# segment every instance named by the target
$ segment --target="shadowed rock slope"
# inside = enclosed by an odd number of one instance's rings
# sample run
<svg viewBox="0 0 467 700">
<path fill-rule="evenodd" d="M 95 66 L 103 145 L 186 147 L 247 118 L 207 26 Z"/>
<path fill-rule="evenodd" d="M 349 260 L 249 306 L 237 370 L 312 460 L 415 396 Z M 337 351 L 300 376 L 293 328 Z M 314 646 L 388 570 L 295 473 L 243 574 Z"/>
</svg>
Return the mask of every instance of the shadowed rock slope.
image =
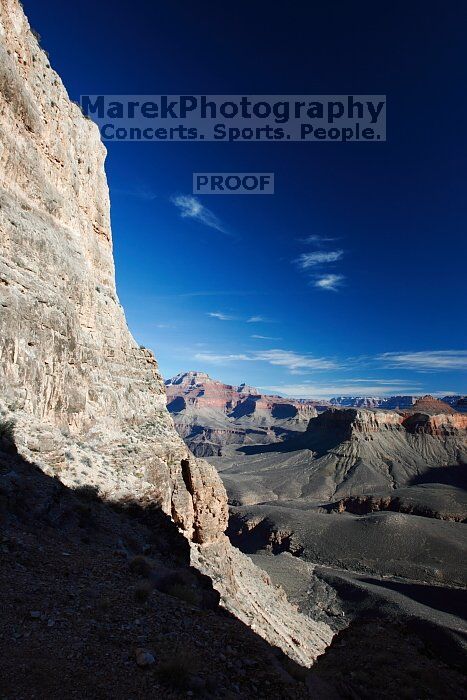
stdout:
<svg viewBox="0 0 467 700">
<path fill-rule="evenodd" d="M 298 498 L 317 503 L 333 502 L 342 498 L 367 494 L 379 494 L 410 485 L 425 478 L 429 480 L 431 470 L 445 467 L 448 475 L 457 465 L 461 473 L 467 462 L 467 417 L 460 413 L 432 415 L 418 412 L 407 414 L 359 409 L 330 409 L 310 421 L 307 431 L 295 438 L 276 445 L 244 447 L 241 451 L 245 456 L 219 463 L 229 494 L 238 503 L 248 498 L 248 503 L 271 500 L 271 492 L 280 500 Z"/>
<path fill-rule="evenodd" d="M 91 487 L 68 488 L 16 454 L 12 440 L 5 435 L 0 438 L 0 586 L 2 593 L 2 612 L 0 630 L 0 684 L 2 698 L 95 698 L 100 700 L 157 697 L 168 699 L 187 698 L 187 693 L 204 698 L 275 698 L 289 700 L 308 696 L 303 682 L 308 673 L 230 614 L 218 607 L 219 594 L 213 590 L 211 580 L 190 566 L 190 546 L 169 517 L 153 504 L 143 505 L 131 500 L 109 505 Z"/>
<path fill-rule="evenodd" d="M 243 447 L 237 457 L 215 460 L 228 492 L 232 511 L 230 529 L 232 540 L 246 551 L 253 552 L 265 548 L 277 553 L 288 551 L 314 562 L 356 571 L 367 571 L 382 575 L 394 575 L 427 582 L 445 582 L 449 585 L 463 586 L 467 580 L 467 571 L 461 563 L 465 549 L 465 522 L 467 518 L 467 417 L 459 413 L 434 415 L 416 412 L 408 414 L 357 409 L 331 409 L 312 419 L 306 432 L 289 441 L 267 446 Z"/>
<path fill-rule="evenodd" d="M 231 546 L 224 534 L 227 518 L 226 494 L 217 473 L 208 463 L 192 455 L 177 434 L 166 408 L 164 385 L 152 352 L 138 347 L 128 329 L 116 294 L 107 184 L 104 169 L 105 152 L 96 127 L 70 101 L 60 79 L 34 37 L 18 0 L 1 0 L 0 13 L 0 221 L 2 253 L 0 264 L 0 410 L 3 423 L 15 421 L 15 441 L 20 455 L 69 486 L 95 486 L 104 499 L 116 502 L 128 497 L 140 503 L 155 503 L 175 522 L 190 543 L 192 563 L 212 578 L 224 606 L 259 633 L 305 666 L 324 650 L 332 635 L 329 628 L 302 617 L 252 563 Z"/>
</svg>

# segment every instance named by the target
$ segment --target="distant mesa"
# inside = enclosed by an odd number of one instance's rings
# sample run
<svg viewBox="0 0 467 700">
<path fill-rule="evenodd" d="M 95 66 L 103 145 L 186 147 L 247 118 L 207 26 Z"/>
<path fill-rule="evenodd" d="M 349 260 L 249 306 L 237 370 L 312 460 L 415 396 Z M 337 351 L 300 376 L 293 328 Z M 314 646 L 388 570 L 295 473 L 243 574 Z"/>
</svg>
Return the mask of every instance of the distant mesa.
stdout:
<svg viewBox="0 0 467 700">
<path fill-rule="evenodd" d="M 322 420 L 342 440 L 341 432 L 379 429 L 390 411 L 398 426 L 403 423 L 408 432 L 443 435 L 464 424 L 458 412 L 467 412 L 467 399 L 461 396 L 446 396 L 441 400 L 429 395 L 421 397 L 409 395 L 398 395 L 387 397 L 363 396 L 339 396 L 329 400 L 297 399 L 265 394 L 258 389 L 243 383 L 237 386 L 226 384 L 212 378 L 205 372 L 189 371 L 180 373 L 165 382 L 168 409 L 174 420 L 176 428 L 188 446 L 197 456 L 210 457 L 224 457 L 234 454 L 239 448 L 258 451 L 268 445 L 275 450 L 287 450 L 291 440 L 301 450 L 302 440 L 311 420 L 324 413 Z M 449 425 L 442 420 L 441 416 L 454 416 Z M 312 422 L 313 427 L 322 424 L 318 422 Z"/>
<path fill-rule="evenodd" d="M 292 399 L 264 394 L 258 389 L 243 383 L 237 386 L 225 384 L 202 372 L 190 371 L 179 374 L 165 382 L 167 397 L 167 408 L 172 415 L 178 431 L 192 451 L 198 456 L 219 456 L 234 451 L 239 445 L 264 444 L 282 441 L 306 430 L 310 419 L 329 406 L 328 402 Z"/>
<path fill-rule="evenodd" d="M 450 408 L 456 411 L 463 412 L 467 412 L 467 397 L 459 395 L 451 395 L 445 396 L 441 399 L 437 399 L 430 395 L 419 397 L 412 395 L 397 395 L 387 397 L 365 396 L 341 396 L 330 398 L 330 404 L 339 407 L 348 407 L 389 410 L 417 410 L 430 413 L 432 411 L 435 413 L 451 412 Z"/>
<path fill-rule="evenodd" d="M 446 414 L 454 414 L 458 411 L 454 407 L 442 400 L 437 399 L 430 395 L 426 395 L 416 400 L 412 407 L 411 411 L 418 413 L 423 413 L 431 415 Z"/>
<path fill-rule="evenodd" d="M 364 396 L 341 396 L 332 398 L 330 402 L 333 406 L 364 408 L 374 408 L 390 410 L 406 409 L 412 407 L 418 397 L 407 395 L 397 395 L 388 397 Z"/>
</svg>

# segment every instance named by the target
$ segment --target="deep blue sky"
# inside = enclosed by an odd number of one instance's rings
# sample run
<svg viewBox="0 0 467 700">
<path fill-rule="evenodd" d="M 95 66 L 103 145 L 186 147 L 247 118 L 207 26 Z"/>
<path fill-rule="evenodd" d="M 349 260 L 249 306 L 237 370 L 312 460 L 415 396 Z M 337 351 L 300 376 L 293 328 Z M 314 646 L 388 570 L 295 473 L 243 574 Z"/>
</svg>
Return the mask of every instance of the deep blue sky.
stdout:
<svg viewBox="0 0 467 700">
<path fill-rule="evenodd" d="M 464 2 L 352 3 L 240 1 L 236 3 L 132 0 L 64 2 L 60 0 L 23 0 L 24 7 L 72 98 L 92 94 L 388 94 L 387 143 L 120 143 L 108 145 L 107 170 L 111 192 L 113 231 L 119 295 L 135 339 L 154 350 L 165 377 L 186 369 L 201 369 L 229 383 L 245 382 L 301 395 L 467 392 L 466 353 L 467 118 L 465 29 L 467 9 Z M 199 201 L 216 216 L 230 236 L 194 219 L 182 218 L 171 197 L 190 193 L 193 171 L 275 172 L 275 196 L 203 196 Z M 343 250 L 341 260 L 305 272 L 294 262 L 302 253 Z M 340 277 L 336 289 L 322 289 L 314 285 L 331 274 Z M 335 240 L 304 244 L 309 236 Z M 254 316 L 267 320 L 247 322 Z"/>
</svg>

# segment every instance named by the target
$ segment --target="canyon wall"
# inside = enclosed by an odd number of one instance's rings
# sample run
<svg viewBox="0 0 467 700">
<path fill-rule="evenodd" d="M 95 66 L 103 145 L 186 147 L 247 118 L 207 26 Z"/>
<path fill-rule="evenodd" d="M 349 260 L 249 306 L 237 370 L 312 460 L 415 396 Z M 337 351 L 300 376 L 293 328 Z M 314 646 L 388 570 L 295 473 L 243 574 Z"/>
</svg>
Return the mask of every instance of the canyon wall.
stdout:
<svg viewBox="0 0 467 700">
<path fill-rule="evenodd" d="M 31 30 L 18 0 L 0 0 L 0 228 L 2 253 L 0 263 L 0 421 L 14 421 L 15 442 L 19 453 L 51 475 L 57 476 L 68 486 L 94 485 L 106 500 L 133 499 L 141 503 L 157 503 L 170 516 L 190 542 L 194 564 L 211 577 L 225 607 L 296 660 L 308 666 L 331 640 L 330 628 L 302 617 L 248 559 L 232 548 L 224 534 L 227 521 L 226 493 L 215 470 L 206 462 L 193 456 L 178 436 L 167 409 L 164 385 L 152 352 L 137 346 L 129 331 L 116 293 L 110 224 L 109 194 L 104 167 L 106 153 L 97 128 L 69 99 L 65 89 Z"/>
<path fill-rule="evenodd" d="M 188 447 L 198 456 L 211 457 L 233 455 L 240 445 L 266 444 L 283 440 L 295 433 L 305 430 L 310 419 L 317 415 L 318 402 L 292 399 L 262 393 L 257 389 L 242 384 L 237 387 L 212 379 L 206 373 L 189 371 L 181 373 L 166 381 L 168 409 L 173 418 L 178 432 L 183 438 Z"/>
</svg>

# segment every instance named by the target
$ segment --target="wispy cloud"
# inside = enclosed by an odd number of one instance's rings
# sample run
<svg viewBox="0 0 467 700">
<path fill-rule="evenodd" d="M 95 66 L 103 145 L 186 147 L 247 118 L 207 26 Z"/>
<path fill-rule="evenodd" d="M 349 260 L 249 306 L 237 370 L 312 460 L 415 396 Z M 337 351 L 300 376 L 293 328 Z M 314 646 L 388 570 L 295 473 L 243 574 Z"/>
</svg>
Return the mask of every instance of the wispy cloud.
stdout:
<svg viewBox="0 0 467 700">
<path fill-rule="evenodd" d="M 268 323 L 272 320 L 264 316 L 259 315 L 255 315 L 247 319 L 247 323 Z"/>
<path fill-rule="evenodd" d="M 278 337 L 267 336 L 258 334 L 253 334 L 252 333 L 251 338 L 255 339 L 268 340 L 272 340 L 276 341 L 278 340 L 282 340 L 282 338 Z"/>
<path fill-rule="evenodd" d="M 254 359 L 266 361 L 273 365 L 285 367 L 290 370 L 308 369 L 334 369 L 338 367 L 337 363 L 333 360 L 322 358 L 315 358 L 310 355 L 300 354 L 290 350 L 274 349 L 269 350 L 254 352 Z"/>
<path fill-rule="evenodd" d="M 199 222 L 224 234 L 227 234 L 227 232 L 217 216 L 200 202 L 196 197 L 189 195 L 178 195 L 171 198 L 172 203 L 179 209 L 182 218 L 189 218 Z"/>
<path fill-rule="evenodd" d="M 207 315 L 213 318 L 215 318 L 222 321 L 230 321 L 237 320 L 235 316 L 223 313 L 224 312 L 208 312 Z"/>
<path fill-rule="evenodd" d="M 318 288 L 329 291 L 338 291 L 342 285 L 344 280 L 344 276 L 340 274 L 330 274 L 314 278 L 313 285 Z"/>
<path fill-rule="evenodd" d="M 311 370 L 325 370 L 338 368 L 339 366 L 334 360 L 326 358 L 316 358 L 307 354 L 300 354 L 290 350 L 274 349 L 268 349 L 270 350 L 256 351 L 238 354 L 219 354 L 208 352 L 196 354 L 193 359 L 217 364 L 235 361 L 265 362 L 272 365 L 286 368 L 292 373 L 298 373 L 302 374 Z"/>
<path fill-rule="evenodd" d="M 341 259 L 343 255 L 343 250 L 337 250 L 333 251 L 316 251 L 308 253 L 302 253 L 295 261 L 301 269 L 306 270 L 325 264 L 335 262 Z"/>
<path fill-rule="evenodd" d="M 324 267 L 341 261 L 344 255 L 344 249 L 325 250 L 326 244 L 338 239 L 316 235 L 311 235 L 301 241 L 307 244 L 313 245 L 315 249 L 310 252 L 305 252 L 293 261 L 302 271 L 311 273 L 310 281 L 313 286 L 319 289 L 336 292 L 340 289 L 344 280 L 344 275 L 333 273 L 325 273 Z"/>
<path fill-rule="evenodd" d="M 396 352 L 388 352 L 377 357 L 384 362 L 390 367 L 397 367 L 423 371 L 450 370 L 463 370 L 467 369 L 467 350 L 443 350 L 439 351 Z"/>
<path fill-rule="evenodd" d="M 395 385 L 399 387 L 405 385 L 409 387 L 413 387 L 414 383 L 413 381 L 408 381 L 401 379 L 381 379 L 373 378 L 369 379 L 361 378 L 350 378 L 345 380 L 346 382 L 359 384 L 370 383 L 386 385 L 386 386 Z"/>
<path fill-rule="evenodd" d="M 219 312 L 210 312 L 206 314 L 211 317 L 216 318 L 223 321 L 239 321 L 249 323 L 273 323 L 272 319 L 259 315 L 255 315 L 248 318 L 233 315 L 229 313 Z"/>
<path fill-rule="evenodd" d="M 319 246 L 325 243 L 337 241 L 338 239 L 334 237 L 325 237 L 317 235 L 310 235 L 303 239 L 299 239 L 304 243 L 309 244 L 313 244 Z"/>
<path fill-rule="evenodd" d="M 194 360 L 201 362 L 205 362 L 220 365 L 226 364 L 230 362 L 239 361 L 246 361 L 250 359 L 247 355 L 243 354 L 217 354 L 209 351 L 207 352 L 201 352 L 194 355 Z"/>
</svg>

